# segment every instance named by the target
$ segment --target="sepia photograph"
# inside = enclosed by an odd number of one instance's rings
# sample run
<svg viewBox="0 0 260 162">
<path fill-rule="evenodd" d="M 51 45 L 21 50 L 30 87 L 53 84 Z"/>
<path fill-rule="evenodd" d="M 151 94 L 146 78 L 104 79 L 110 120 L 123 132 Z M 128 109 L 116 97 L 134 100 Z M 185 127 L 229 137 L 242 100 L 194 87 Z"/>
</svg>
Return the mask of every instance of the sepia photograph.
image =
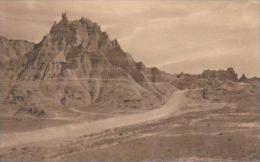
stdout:
<svg viewBox="0 0 260 162">
<path fill-rule="evenodd" d="M 0 162 L 7 162 L 260 162 L 260 0 L 254 0 L 0 0 Z"/>
</svg>

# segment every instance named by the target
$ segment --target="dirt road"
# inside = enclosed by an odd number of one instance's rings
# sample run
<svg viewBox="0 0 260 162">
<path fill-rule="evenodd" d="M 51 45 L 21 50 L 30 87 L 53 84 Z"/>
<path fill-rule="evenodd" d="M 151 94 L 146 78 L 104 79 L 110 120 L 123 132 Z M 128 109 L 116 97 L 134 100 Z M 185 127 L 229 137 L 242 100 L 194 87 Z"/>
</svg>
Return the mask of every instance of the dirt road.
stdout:
<svg viewBox="0 0 260 162">
<path fill-rule="evenodd" d="M 41 141 L 46 141 L 55 139 L 70 138 L 78 137 L 82 135 L 97 133 L 104 131 L 104 130 L 138 124 L 155 120 L 162 119 L 174 114 L 178 114 L 181 107 L 185 106 L 185 99 L 183 91 L 176 91 L 171 97 L 167 103 L 161 107 L 161 108 L 142 113 L 117 117 L 101 120 L 91 122 L 87 122 L 76 124 L 72 124 L 61 126 L 46 128 L 32 131 L 17 133 L 2 134 L 0 137 L 1 139 L 0 148 L 15 146 L 23 144 L 32 143 L 37 143 Z"/>
</svg>

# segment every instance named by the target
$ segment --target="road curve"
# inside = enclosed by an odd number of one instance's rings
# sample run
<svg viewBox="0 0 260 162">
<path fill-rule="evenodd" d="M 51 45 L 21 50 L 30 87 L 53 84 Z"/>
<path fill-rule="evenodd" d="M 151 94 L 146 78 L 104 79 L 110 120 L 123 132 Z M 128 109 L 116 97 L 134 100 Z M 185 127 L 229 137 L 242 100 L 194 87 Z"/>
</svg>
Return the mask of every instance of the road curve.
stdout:
<svg viewBox="0 0 260 162">
<path fill-rule="evenodd" d="M 110 118 L 102 120 L 99 120 L 91 122 L 86 122 L 75 124 L 70 124 L 61 126 L 45 128 L 43 129 L 25 132 L 13 133 L 4 134 L 0 135 L 1 142 L 0 143 L 0 148 L 2 148 L 14 146 L 36 142 L 37 143 L 41 141 L 46 141 L 58 138 L 58 139 L 65 138 L 72 138 L 88 134 L 98 133 L 108 129 L 111 129 L 121 127 L 138 124 L 151 121 L 169 117 L 169 116 L 174 114 L 178 114 L 180 108 L 184 106 L 185 102 L 184 92 L 182 91 L 175 91 L 172 95 L 166 104 L 160 108 L 148 111 L 143 113 L 128 115 L 117 117 Z"/>
</svg>

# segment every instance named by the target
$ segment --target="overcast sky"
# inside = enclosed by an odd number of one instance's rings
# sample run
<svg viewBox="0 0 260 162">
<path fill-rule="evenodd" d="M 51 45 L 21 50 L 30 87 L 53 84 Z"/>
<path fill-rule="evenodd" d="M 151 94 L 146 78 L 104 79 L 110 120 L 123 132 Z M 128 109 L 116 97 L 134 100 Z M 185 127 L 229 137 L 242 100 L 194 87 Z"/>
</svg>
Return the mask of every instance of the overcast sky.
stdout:
<svg viewBox="0 0 260 162">
<path fill-rule="evenodd" d="M 143 61 L 146 65 L 159 67 L 169 72 L 182 72 L 197 73 L 209 68 L 217 69 L 232 66 L 240 73 L 245 73 L 250 76 L 260 75 L 260 5 L 259 1 L 250 0 L 248 1 L 244 0 L 240 1 L 236 0 L 220 0 L 216 1 L 212 0 L 156 1 L 147 1 L 143 0 L 137 1 L 72 1 L 66 0 L 46 1 L 10 1 L 0 0 L 0 34 L 9 38 L 16 39 L 23 39 L 35 42 L 39 42 L 49 31 L 54 21 L 60 21 L 62 11 L 66 11 L 69 19 L 79 19 L 81 16 L 86 17 L 100 25 L 102 30 L 107 31 L 111 38 L 118 38 L 119 42 L 125 51 L 129 52 L 138 61 Z"/>
</svg>

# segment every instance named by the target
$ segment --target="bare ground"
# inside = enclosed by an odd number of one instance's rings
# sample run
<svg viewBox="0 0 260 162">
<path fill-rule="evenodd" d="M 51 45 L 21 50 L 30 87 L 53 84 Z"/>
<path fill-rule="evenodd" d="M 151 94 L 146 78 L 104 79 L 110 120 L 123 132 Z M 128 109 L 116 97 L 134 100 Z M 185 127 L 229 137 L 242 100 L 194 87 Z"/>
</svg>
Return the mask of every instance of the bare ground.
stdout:
<svg viewBox="0 0 260 162">
<path fill-rule="evenodd" d="M 169 116 L 162 116 L 151 119 L 151 113 L 146 113 L 146 119 L 140 120 L 143 122 L 133 122 L 131 125 L 131 120 L 128 120 L 129 124 L 125 124 L 110 128 L 107 124 L 105 128 L 95 132 L 87 131 L 83 131 L 81 135 L 71 137 L 63 136 L 54 140 L 50 139 L 46 141 L 42 139 L 33 142 L 17 143 L 1 149 L 1 160 L 40 160 L 63 161 L 152 161 L 176 161 L 180 160 L 189 161 L 223 161 L 227 160 L 244 161 L 260 160 L 260 137 L 259 133 L 260 129 L 260 114 L 257 109 L 259 103 L 254 102 L 246 103 L 241 101 L 240 104 L 221 102 L 216 103 L 201 99 L 191 97 L 189 93 L 185 93 L 186 98 L 182 99 L 182 105 L 178 111 L 179 113 L 175 114 L 171 112 Z M 244 110 L 241 105 L 248 105 Z"/>
</svg>

